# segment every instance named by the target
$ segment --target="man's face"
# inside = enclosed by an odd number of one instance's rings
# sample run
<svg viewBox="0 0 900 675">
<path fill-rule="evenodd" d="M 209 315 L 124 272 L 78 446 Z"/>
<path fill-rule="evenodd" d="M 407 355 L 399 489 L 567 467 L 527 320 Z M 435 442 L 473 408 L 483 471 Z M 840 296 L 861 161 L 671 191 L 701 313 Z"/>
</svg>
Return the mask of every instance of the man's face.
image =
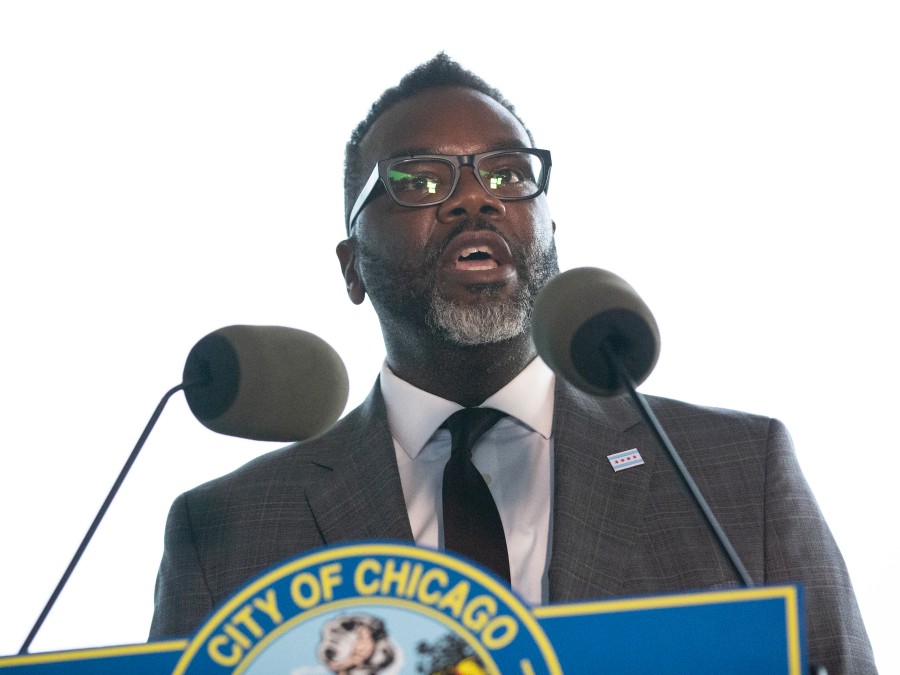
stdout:
<svg viewBox="0 0 900 675">
<path fill-rule="evenodd" d="M 355 270 L 362 288 L 369 295 L 386 329 L 424 328 L 456 344 L 484 344 L 512 338 L 529 329 L 531 308 L 536 293 L 558 270 L 553 235 L 554 228 L 544 194 L 526 201 L 501 201 L 478 184 L 471 167 L 461 167 L 458 187 L 447 201 L 434 206 L 410 208 L 398 205 L 382 189 L 362 210 L 355 224 Z M 381 159 L 416 154 L 463 155 L 531 145 L 525 130 L 507 110 L 486 96 L 468 88 L 434 88 L 389 108 L 374 124 L 361 143 L 364 172 Z M 361 293 L 354 297 L 348 276 L 348 290 L 355 301 L 362 301 Z"/>
</svg>

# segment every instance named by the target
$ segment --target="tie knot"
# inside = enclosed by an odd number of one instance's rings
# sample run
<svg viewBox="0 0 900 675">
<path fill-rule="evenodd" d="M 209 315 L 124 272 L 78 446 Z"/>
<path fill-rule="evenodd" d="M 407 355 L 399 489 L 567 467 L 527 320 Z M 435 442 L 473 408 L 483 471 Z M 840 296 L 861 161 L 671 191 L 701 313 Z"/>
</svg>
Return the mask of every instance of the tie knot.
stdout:
<svg viewBox="0 0 900 675">
<path fill-rule="evenodd" d="M 464 408 L 451 415 L 443 424 L 449 429 L 451 436 L 451 456 L 463 453 L 470 458 L 473 447 L 480 437 L 498 422 L 501 418 L 507 416 L 503 412 L 490 408 Z"/>
</svg>

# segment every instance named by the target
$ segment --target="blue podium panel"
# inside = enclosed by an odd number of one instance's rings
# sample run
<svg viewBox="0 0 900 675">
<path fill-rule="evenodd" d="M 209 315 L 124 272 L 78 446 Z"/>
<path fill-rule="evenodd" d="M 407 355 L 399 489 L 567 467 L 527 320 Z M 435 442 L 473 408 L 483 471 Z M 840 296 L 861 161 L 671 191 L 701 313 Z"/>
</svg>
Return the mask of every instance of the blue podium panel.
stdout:
<svg viewBox="0 0 900 675">
<path fill-rule="evenodd" d="M 0 672 L 4 675 L 120 675 L 126 674 L 149 675 L 164 675 L 172 672 L 188 643 L 185 639 L 144 644 L 47 653 L 0 658 Z"/>
<path fill-rule="evenodd" d="M 431 673 L 466 675 L 593 673 L 687 674 L 706 673 L 801 675 L 806 670 L 801 590 L 788 586 L 677 594 L 529 608 L 490 572 L 451 554 L 390 542 L 371 542 L 321 549 L 285 562 L 263 573 L 230 596 L 189 638 L 134 645 L 0 658 L 0 675 L 110 675 L 117 674 L 181 675 L 363 672 L 388 675 Z"/>
<path fill-rule="evenodd" d="M 614 600 L 535 608 L 534 613 L 557 652 L 564 673 L 605 672 L 624 674 L 666 674 L 722 672 L 752 675 L 789 673 L 799 675 L 806 672 L 805 641 L 800 621 L 803 597 L 795 586 L 783 586 Z"/>
</svg>

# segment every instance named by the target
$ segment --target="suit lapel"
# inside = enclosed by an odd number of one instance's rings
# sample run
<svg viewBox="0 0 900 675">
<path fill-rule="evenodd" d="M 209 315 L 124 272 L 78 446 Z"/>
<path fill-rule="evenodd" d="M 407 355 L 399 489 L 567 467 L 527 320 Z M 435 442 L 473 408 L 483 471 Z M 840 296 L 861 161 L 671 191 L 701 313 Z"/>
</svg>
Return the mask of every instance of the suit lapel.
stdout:
<svg viewBox="0 0 900 675">
<path fill-rule="evenodd" d="M 549 576 L 551 602 L 564 602 L 616 595 L 628 573 L 629 562 L 649 492 L 650 477 L 655 454 L 640 448 L 646 464 L 615 473 L 606 456 L 635 447 L 634 435 L 625 432 L 640 420 L 629 399 L 623 397 L 601 400 L 583 394 L 558 380 L 554 412 L 554 497 L 552 554 Z"/>
<path fill-rule="evenodd" d="M 379 384 L 377 382 L 365 402 L 341 421 L 331 434 L 329 440 L 312 460 L 312 469 L 317 477 L 307 489 L 306 498 L 326 544 L 355 540 L 413 540 L 403 495 L 393 442 L 388 426 L 385 407 Z"/>
</svg>

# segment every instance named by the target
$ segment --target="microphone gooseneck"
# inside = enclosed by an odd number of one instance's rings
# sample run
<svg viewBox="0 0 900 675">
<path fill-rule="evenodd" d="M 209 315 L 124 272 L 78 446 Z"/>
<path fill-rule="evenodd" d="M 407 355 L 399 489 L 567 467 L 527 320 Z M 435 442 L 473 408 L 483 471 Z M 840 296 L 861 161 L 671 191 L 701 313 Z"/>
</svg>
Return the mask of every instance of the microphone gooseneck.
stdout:
<svg viewBox="0 0 900 675">
<path fill-rule="evenodd" d="M 636 389 L 649 375 L 658 360 L 660 339 L 657 325 L 648 307 L 629 284 L 613 273 L 595 268 L 577 268 L 558 275 L 543 288 L 535 302 L 533 334 L 537 351 L 544 361 L 561 377 L 576 387 L 592 395 L 611 396 L 627 392 L 657 441 L 668 456 L 711 533 L 743 585 L 751 588 L 754 584 L 744 565 L 668 436 L 644 397 Z"/>
<path fill-rule="evenodd" d="M 636 385 L 630 377 L 617 353 L 608 345 L 604 345 L 604 353 L 619 377 L 625 384 L 631 397 L 642 416 L 669 457 L 693 500 L 701 512 L 708 527 L 743 585 L 749 589 L 754 584 L 741 559 L 721 526 L 673 444 L 642 394 L 636 390 Z"/>
<path fill-rule="evenodd" d="M 336 351 L 323 340 L 305 331 L 276 326 L 230 326 L 213 332 L 199 341 L 190 352 L 185 365 L 182 383 L 169 390 L 160 401 L 73 557 L 19 651 L 19 655 L 25 655 L 83 554 L 171 396 L 183 389 L 190 408 L 201 423 L 216 432 L 255 440 L 276 441 L 299 441 L 318 435 L 332 426 L 342 412 L 348 397 L 349 383 L 345 366 Z"/>
<path fill-rule="evenodd" d="M 70 562 L 19 651 L 19 655 L 26 655 L 30 646 L 69 579 L 130 470 L 171 396 L 184 388 L 182 383 L 166 392 L 158 404 L 140 437 L 124 465 Z"/>
</svg>

